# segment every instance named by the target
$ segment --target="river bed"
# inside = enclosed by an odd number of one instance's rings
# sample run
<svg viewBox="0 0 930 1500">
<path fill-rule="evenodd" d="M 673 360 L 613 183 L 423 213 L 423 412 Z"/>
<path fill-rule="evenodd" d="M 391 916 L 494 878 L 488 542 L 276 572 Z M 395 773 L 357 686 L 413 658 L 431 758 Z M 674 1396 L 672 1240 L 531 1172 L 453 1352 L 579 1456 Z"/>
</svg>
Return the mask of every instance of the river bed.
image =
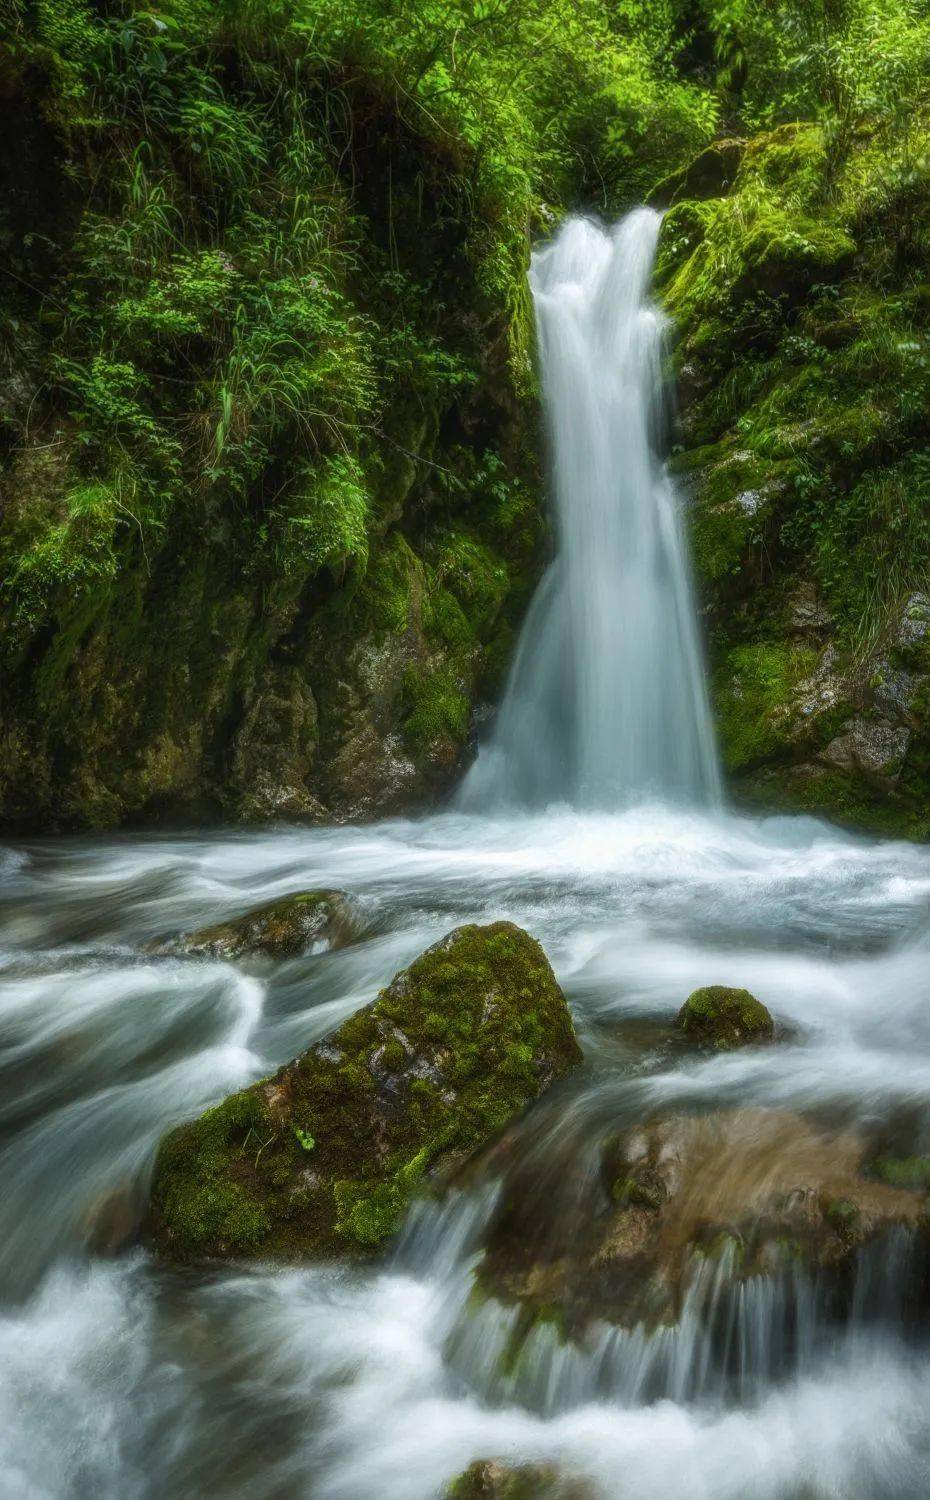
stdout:
<svg viewBox="0 0 930 1500">
<path fill-rule="evenodd" d="M 559 1462 L 611 1500 L 898 1500 L 930 1493 L 930 1358 L 920 1336 L 891 1319 L 813 1341 L 805 1355 L 733 1392 L 707 1371 L 680 1381 L 671 1358 L 647 1388 L 629 1375 L 642 1352 L 602 1331 L 580 1349 L 540 1338 L 515 1376 L 500 1372 L 508 1310 L 469 1303 L 475 1255 L 496 1188 L 489 1173 L 444 1202 L 416 1205 L 393 1253 L 377 1267 L 172 1269 L 150 1256 L 141 1233 L 147 1176 L 163 1130 L 291 1057 L 336 1026 L 429 943 L 461 922 L 512 918 L 541 941 L 569 998 L 586 1060 L 578 1076 L 541 1105 L 547 1128 L 572 1141 L 607 1121 L 685 1102 L 691 1109 L 733 1104 L 825 1111 L 872 1125 L 891 1110 L 909 1110 L 918 1149 L 930 1120 L 930 849 L 855 838 L 808 819 L 754 819 L 645 805 L 610 817 L 565 809 L 495 819 L 451 813 L 366 827 L 40 840 L 9 845 L 2 863 L 0 1050 L 0 1495 L 35 1500 L 154 1500 L 165 1496 L 255 1500 L 429 1500 L 474 1458 Z M 352 947 L 287 961 L 232 964 L 146 953 L 149 941 L 227 917 L 292 891 L 322 886 L 348 890 L 365 911 L 366 937 Z M 776 1046 L 711 1057 L 656 1048 L 655 1039 L 693 988 L 713 982 L 748 987 L 769 1007 L 784 1035 Z M 525 1151 L 539 1151 L 539 1132 L 526 1132 Z"/>
</svg>

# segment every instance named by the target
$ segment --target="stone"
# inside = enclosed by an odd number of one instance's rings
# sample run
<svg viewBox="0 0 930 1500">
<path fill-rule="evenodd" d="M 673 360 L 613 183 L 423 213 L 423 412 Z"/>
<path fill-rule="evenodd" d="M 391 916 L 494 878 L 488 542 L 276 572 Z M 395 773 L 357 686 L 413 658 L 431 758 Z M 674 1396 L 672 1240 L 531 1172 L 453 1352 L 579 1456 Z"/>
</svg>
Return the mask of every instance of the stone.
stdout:
<svg viewBox="0 0 930 1500">
<path fill-rule="evenodd" d="M 276 958 L 295 957 L 309 952 L 341 948 L 356 940 L 362 930 L 360 915 L 345 892 L 334 890 L 312 890 L 291 895 L 248 912 L 240 917 L 206 927 L 185 936 L 154 944 L 149 951 L 225 960 L 231 960 L 253 955 L 265 955 Z"/>
<path fill-rule="evenodd" d="M 859 717 L 847 723 L 842 733 L 820 751 L 820 758 L 825 764 L 844 770 L 857 770 L 865 777 L 892 783 L 899 777 L 910 743 L 911 731 L 905 726 L 894 726 L 883 722 Z"/>
<path fill-rule="evenodd" d="M 902 649 L 922 644 L 930 631 L 930 597 L 922 593 L 914 593 L 907 600 L 897 627 L 896 644 Z"/>
<path fill-rule="evenodd" d="M 527 1105 L 581 1059 L 567 1004 L 539 943 L 512 923 L 457 928 L 401 972 L 373 1003 L 354 1014 L 335 1033 L 265 1079 L 170 1133 L 158 1149 L 151 1194 L 151 1228 L 155 1245 L 165 1256 L 184 1261 L 236 1255 L 283 1261 L 348 1253 L 371 1253 L 388 1240 L 419 1187 L 494 1139 Z"/>
<path fill-rule="evenodd" d="M 539 1180 L 521 1179 L 518 1166 L 504 1177 L 499 1215 L 477 1278 L 483 1291 L 522 1309 L 517 1324 L 525 1338 L 537 1319 L 555 1320 L 568 1337 L 581 1336 L 591 1321 L 655 1328 L 677 1322 L 688 1290 L 708 1259 L 716 1261 L 721 1287 L 735 1289 L 750 1279 L 803 1270 L 826 1278 L 820 1285 L 836 1290 L 838 1311 L 853 1293 L 856 1256 L 872 1240 L 898 1229 L 926 1245 L 930 1162 L 925 1158 L 875 1157 L 867 1138 L 857 1129 L 829 1131 L 788 1110 L 745 1108 L 698 1114 L 673 1114 L 627 1128 L 606 1139 L 602 1149 L 600 1181 L 573 1199 L 571 1230 L 564 1230 L 565 1204 Z M 927 1257 L 918 1255 L 909 1265 L 916 1297 L 921 1295 Z M 569 1171 L 565 1160 L 550 1164 L 554 1181 Z M 711 1298 L 706 1310 L 711 1318 L 720 1303 Z"/>
<path fill-rule="evenodd" d="M 689 1040 L 722 1050 L 726 1050 L 752 1043 L 770 1041 L 774 1035 L 774 1024 L 768 1009 L 746 990 L 712 985 L 693 992 L 678 1013 L 676 1024 Z"/>
<path fill-rule="evenodd" d="M 648 195 L 647 202 L 658 207 L 665 208 L 685 200 L 701 200 L 724 195 L 734 181 L 747 144 L 738 138 L 729 138 L 713 142 L 696 156 L 686 167 L 668 176 Z"/>
<path fill-rule="evenodd" d="M 873 674 L 873 705 L 877 712 L 889 720 L 907 720 L 921 679 L 909 672 L 893 668 L 885 659 L 876 664 Z"/>
</svg>

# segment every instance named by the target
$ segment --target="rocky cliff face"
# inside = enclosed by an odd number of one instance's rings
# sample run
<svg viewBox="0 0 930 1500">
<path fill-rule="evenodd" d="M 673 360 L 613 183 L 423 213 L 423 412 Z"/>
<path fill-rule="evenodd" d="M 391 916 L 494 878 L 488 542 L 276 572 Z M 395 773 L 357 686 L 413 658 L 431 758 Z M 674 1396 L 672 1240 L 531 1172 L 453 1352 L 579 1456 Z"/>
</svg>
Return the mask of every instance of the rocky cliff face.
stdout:
<svg viewBox="0 0 930 1500">
<path fill-rule="evenodd" d="M 930 725 L 930 604 L 928 593 L 930 473 L 924 444 L 930 405 L 930 357 L 925 330 L 930 242 L 925 227 L 930 188 L 926 155 L 911 141 L 901 161 L 876 130 L 863 129 L 839 167 L 821 126 L 792 124 L 708 151 L 660 190 L 667 205 L 660 264 L 661 293 L 674 322 L 682 407 L 676 466 L 690 498 L 692 534 L 711 651 L 716 714 L 725 764 L 737 795 L 758 805 L 807 810 L 880 831 L 926 836 Z"/>
</svg>

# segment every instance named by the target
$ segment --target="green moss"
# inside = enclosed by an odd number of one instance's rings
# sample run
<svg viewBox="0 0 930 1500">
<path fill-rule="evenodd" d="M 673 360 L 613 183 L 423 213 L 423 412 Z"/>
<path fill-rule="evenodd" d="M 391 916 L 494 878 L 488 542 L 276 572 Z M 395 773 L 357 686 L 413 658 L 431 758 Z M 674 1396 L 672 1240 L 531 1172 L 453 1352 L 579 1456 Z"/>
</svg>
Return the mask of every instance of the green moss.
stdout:
<svg viewBox="0 0 930 1500">
<path fill-rule="evenodd" d="M 859 1207 L 849 1199 L 842 1198 L 828 1200 L 823 1207 L 824 1217 L 826 1221 L 835 1232 L 844 1238 L 855 1235 L 861 1217 Z"/>
<path fill-rule="evenodd" d="M 393 532 L 383 545 L 368 571 L 359 600 L 364 617 L 379 634 L 403 635 L 410 626 L 412 611 L 416 609 L 424 587 L 422 564 L 400 532 Z"/>
<path fill-rule="evenodd" d="M 891 798 L 877 798 L 873 787 L 854 775 L 820 766 L 775 767 L 759 770 L 736 781 L 736 789 L 741 800 L 750 806 L 782 809 L 824 817 L 842 826 L 887 837 L 924 841 L 930 838 L 930 816 L 918 790 L 913 800 L 897 795 Z"/>
<path fill-rule="evenodd" d="M 414 750 L 424 750 L 444 738 L 460 744 L 466 735 L 470 716 L 469 700 L 459 679 L 448 669 L 411 668 L 405 674 L 403 687 L 406 702 L 410 705 L 403 721 L 403 731 L 406 739 Z"/>
<path fill-rule="evenodd" d="M 872 1169 L 879 1178 L 891 1187 L 925 1191 L 930 1190 L 930 1157 L 923 1156 L 909 1157 L 882 1156 L 872 1164 Z"/>
<path fill-rule="evenodd" d="M 482 1461 L 472 1465 L 452 1482 L 444 1492 L 448 1500 L 580 1500 L 585 1492 L 583 1487 L 573 1485 L 561 1478 L 557 1470 L 547 1465 L 524 1465 L 513 1467 Z"/>
<path fill-rule="evenodd" d="M 618 1176 L 611 1185 L 611 1196 L 614 1202 L 623 1207 L 634 1205 L 658 1211 L 665 1201 L 667 1194 L 661 1179 L 649 1169 L 641 1169 L 630 1174 Z"/>
<path fill-rule="evenodd" d="M 715 674 L 714 693 L 722 754 L 727 769 L 735 771 L 763 760 L 790 745 L 789 732 L 792 726 L 791 704 L 799 686 L 815 669 L 817 658 L 815 651 L 791 642 L 768 642 L 755 645 L 743 645 L 732 648 Z"/>
<path fill-rule="evenodd" d="M 335 1034 L 280 1071 L 168 1136 L 159 1151 L 152 1189 L 153 1223 L 158 1247 L 176 1258 L 253 1253 L 280 1259 L 374 1249 L 389 1237 L 425 1174 L 453 1156 L 460 1157 L 494 1137 L 542 1088 L 578 1061 L 580 1055 L 565 1002 L 539 945 L 512 924 L 460 928 L 398 975 L 373 1005 L 353 1015 Z M 312 1154 L 305 1150 L 297 1130 L 315 1141 Z"/>
<path fill-rule="evenodd" d="M 677 1024 L 689 1039 L 724 1050 L 749 1043 L 771 1040 L 774 1035 L 774 1023 L 768 1010 L 746 990 L 712 986 L 697 990 L 688 999 L 677 1016 Z"/>
<path fill-rule="evenodd" d="M 195 1254 L 201 1245 L 210 1244 L 218 1252 L 247 1254 L 259 1248 L 269 1233 L 272 1223 L 254 1188 L 263 1149 L 275 1140 L 276 1128 L 259 1095 L 249 1092 L 235 1095 L 190 1125 L 184 1126 L 165 1139 L 159 1154 L 159 1212 L 170 1225 L 174 1252 L 181 1260 Z"/>
</svg>

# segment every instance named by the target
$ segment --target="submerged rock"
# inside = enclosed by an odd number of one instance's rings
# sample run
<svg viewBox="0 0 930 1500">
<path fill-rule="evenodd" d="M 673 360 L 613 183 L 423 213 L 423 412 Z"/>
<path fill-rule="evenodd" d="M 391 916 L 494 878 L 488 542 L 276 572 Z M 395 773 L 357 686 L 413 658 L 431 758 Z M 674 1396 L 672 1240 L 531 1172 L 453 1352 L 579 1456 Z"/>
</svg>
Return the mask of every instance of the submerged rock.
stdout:
<svg viewBox="0 0 930 1500">
<path fill-rule="evenodd" d="M 373 1249 L 389 1238 L 423 1176 L 481 1147 L 581 1056 L 566 1002 L 539 943 L 512 923 L 458 927 L 402 971 L 373 1003 L 273 1076 L 235 1095 L 164 1139 L 155 1166 L 151 1200 L 154 1240 L 161 1252 L 178 1259 L 243 1255 L 287 1260 Z"/>
<path fill-rule="evenodd" d="M 557 1468 L 548 1464 L 507 1465 L 494 1461 L 479 1461 L 474 1463 L 450 1485 L 446 1492 L 447 1500 L 585 1500 L 591 1493 L 589 1488 L 580 1482 L 566 1479 Z"/>
<path fill-rule="evenodd" d="M 183 937 L 158 944 L 154 951 L 224 959 L 233 959 L 254 954 L 264 954 L 278 958 L 298 956 L 320 945 L 330 949 L 344 947 L 360 935 L 361 925 L 349 897 L 339 890 L 313 890 L 288 896 L 248 912 L 241 917 L 200 929 Z"/>
<path fill-rule="evenodd" d="M 719 1292 L 752 1278 L 802 1270 L 823 1278 L 838 1316 L 851 1300 L 857 1253 L 880 1236 L 898 1228 L 925 1236 L 930 1165 L 922 1158 L 873 1160 L 864 1137 L 854 1130 L 828 1133 L 788 1110 L 742 1109 L 703 1115 L 674 1115 L 624 1132 L 608 1140 L 602 1155 L 600 1178 L 574 1210 L 571 1237 L 564 1234 L 564 1205 L 553 1206 L 548 1233 L 540 1227 L 540 1215 L 555 1195 L 541 1191 L 538 1180 L 526 1195 L 517 1178 L 504 1184 L 502 1209 L 478 1277 L 484 1290 L 524 1309 L 517 1326 L 523 1338 L 539 1319 L 555 1320 L 565 1333 L 580 1332 L 591 1319 L 652 1328 L 677 1322 L 693 1279 L 709 1260 L 717 1261 Z M 915 1287 L 924 1274 L 921 1260 L 915 1272 Z"/>
<path fill-rule="evenodd" d="M 771 1040 L 774 1034 L 774 1024 L 768 1009 L 746 990 L 712 985 L 693 992 L 677 1015 L 677 1024 L 689 1039 L 704 1045 L 726 1050 L 749 1044 Z"/>
</svg>

